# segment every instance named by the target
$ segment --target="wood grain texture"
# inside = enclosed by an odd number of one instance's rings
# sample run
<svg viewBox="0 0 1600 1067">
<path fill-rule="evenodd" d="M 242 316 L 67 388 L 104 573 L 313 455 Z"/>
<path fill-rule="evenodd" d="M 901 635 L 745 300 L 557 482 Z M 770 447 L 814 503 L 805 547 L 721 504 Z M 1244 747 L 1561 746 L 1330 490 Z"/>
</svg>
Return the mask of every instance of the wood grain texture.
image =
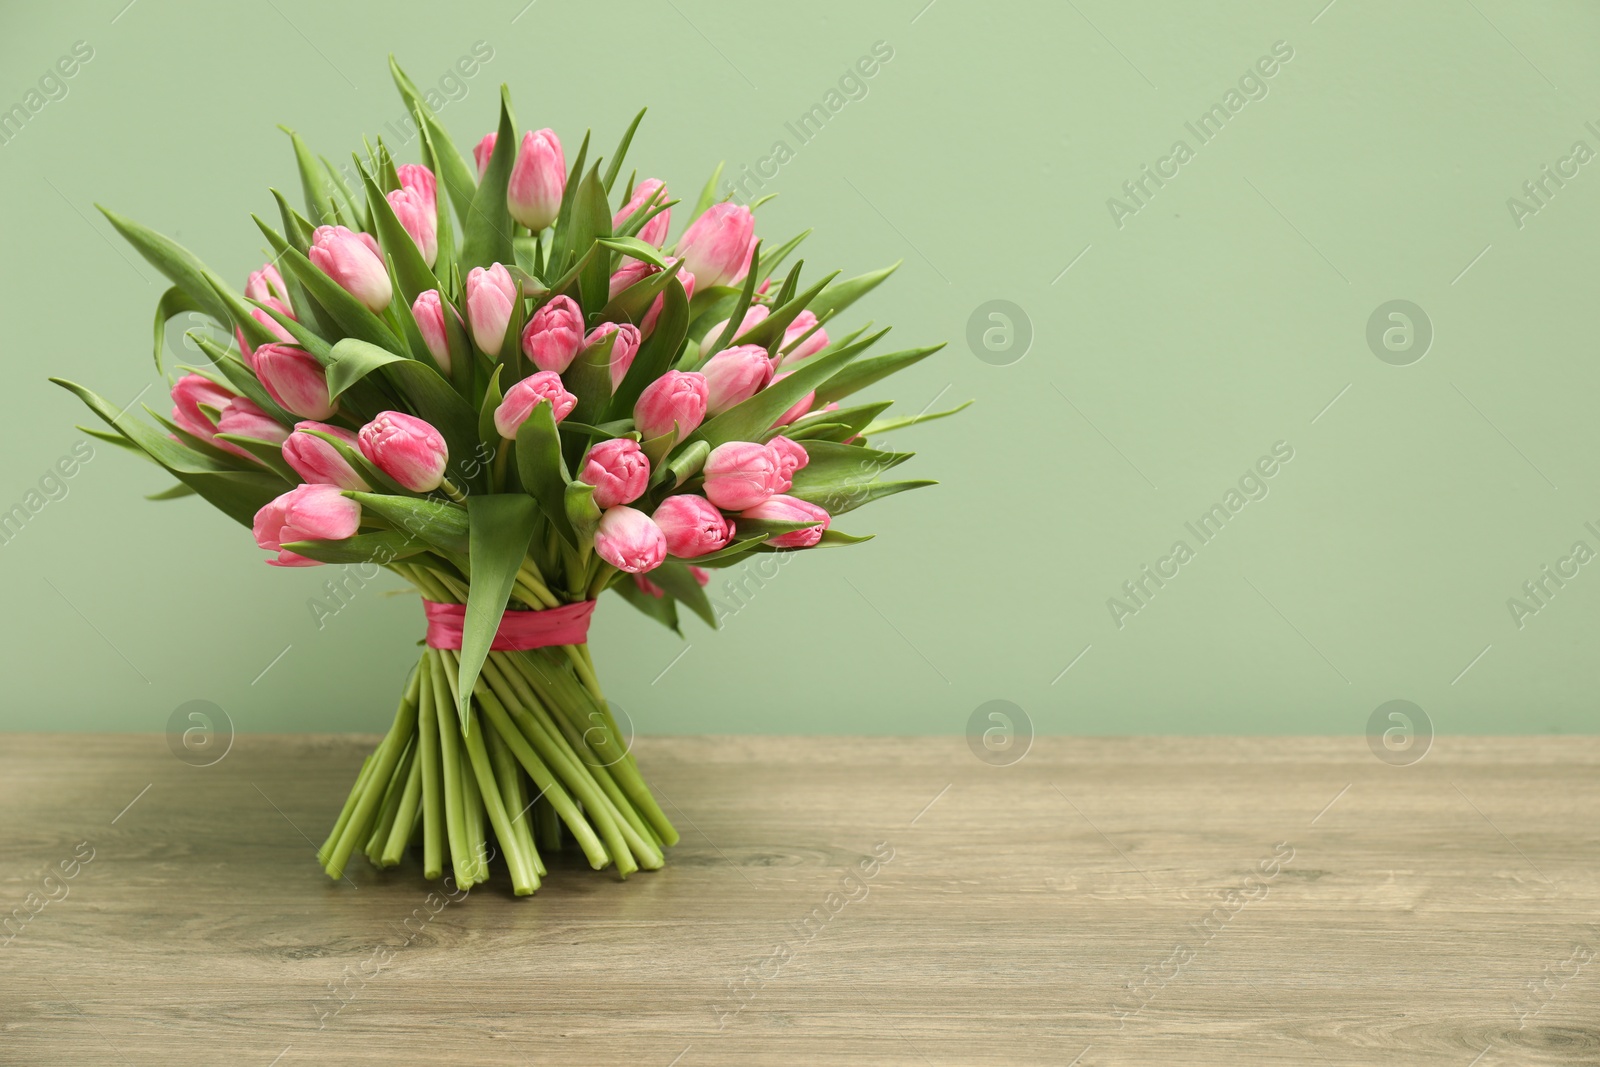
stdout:
<svg viewBox="0 0 1600 1067">
<path fill-rule="evenodd" d="M 1360 738 L 1040 739 L 1019 764 L 989 767 L 960 739 L 641 738 L 635 751 L 684 837 L 664 870 L 620 882 L 562 854 L 536 897 L 512 899 L 504 875 L 431 913 L 416 858 L 385 874 L 353 862 L 349 881 L 329 883 L 312 857 L 373 738 L 241 736 L 220 764 L 196 769 L 175 759 L 161 736 L 0 736 L 0 920 L 46 886 L 44 876 L 88 841 L 94 857 L 0 947 L 0 1064 L 598 1063 L 667 1064 L 1435 1064 L 1446 1067 L 1600 1062 L 1600 738 L 1443 738 L 1413 767 L 1383 765 Z M 894 856 L 857 884 L 845 878 L 875 851 Z"/>
</svg>

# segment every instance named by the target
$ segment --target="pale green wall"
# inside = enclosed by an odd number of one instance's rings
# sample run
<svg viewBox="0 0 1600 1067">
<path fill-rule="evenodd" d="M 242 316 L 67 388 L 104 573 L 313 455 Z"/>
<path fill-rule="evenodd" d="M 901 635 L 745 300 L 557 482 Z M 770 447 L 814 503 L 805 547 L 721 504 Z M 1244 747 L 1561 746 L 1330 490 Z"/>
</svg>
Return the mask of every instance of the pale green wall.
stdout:
<svg viewBox="0 0 1600 1067">
<path fill-rule="evenodd" d="M 794 5 L 636 4 L 335 4 L 288 0 L 237 6 L 99 0 L 87 5 L 7 5 L 0 41 L 0 102 L 9 105 L 80 39 L 94 56 L 0 153 L 6 391 L 0 403 L 0 509 L 17 501 L 77 441 L 78 404 L 43 380 L 64 373 L 124 401 L 154 381 L 148 323 L 162 285 L 92 210 L 96 199 L 171 234 L 239 281 L 263 257 L 249 213 L 271 211 L 267 187 L 296 185 L 282 121 L 336 158 L 404 113 L 383 64 L 392 49 L 420 82 L 433 82 L 481 39 L 495 56 L 441 116 L 462 143 L 490 128 L 498 83 L 510 82 L 522 121 L 609 146 L 637 106 L 652 108 L 629 160 L 689 196 L 718 159 L 754 163 L 879 40 L 894 56 L 769 185 L 783 196 L 759 210 L 759 232 L 778 240 L 812 225 L 807 266 L 858 272 L 904 257 L 905 268 L 859 312 L 892 324 L 905 345 L 949 339 L 949 349 L 893 382 L 907 408 L 976 397 L 966 416 L 905 433 L 915 472 L 945 484 L 864 510 L 840 525 L 877 541 L 793 562 L 715 634 L 691 621 L 687 654 L 678 640 L 611 600 L 597 620 L 598 659 L 615 697 L 647 731 L 959 732 L 984 700 L 1016 701 L 1044 732 L 1361 732 L 1378 703 L 1404 697 L 1426 708 L 1440 733 L 1594 731 L 1600 564 L 1589 565 L 1519 630 L 1506 600 L 1579 540 L 1600 550 L 1600 491 L 1593 412 L 1600 163 L 1590 163 L 1519 227 L 1506 200 L 1580 142 L 1600 150 L 1599 10 L 1578 2 L 1276 3 L 845 3 Z M 214 700 L 245 730 L 372 729 L 384 724 L 419 630 L 416 605 L 370 588 L 318 633 L 305 603 L 328 574 L 269 570 L 244 531 L 197 503 L 143 503 L 165 480 L 153 469 L 104 447 L 0 554 L 6 681 L 0 727 L 160 729 L 184 700 Z M 1105 602 L 1188 533 L 1185 528 L 1280 440 L 1294 453 L 1228 527 L 1119 631 Z M 1394 298 L 1425 308 L 1436 336 L 1421 362 L 1394 367 L 1368 350 L 1368 316 Z M 1034 336 L 1025 358 L 1005 367 L 980 361 L 966 343 L 969 315 L 992 298 L 1025 308 Z M 1185 128 L 1281 40 L 1294 54 L 1207 145 Z M 1195 157 L 1119 228 L 1106 201 L 1182 137 Z"/>
</svg>

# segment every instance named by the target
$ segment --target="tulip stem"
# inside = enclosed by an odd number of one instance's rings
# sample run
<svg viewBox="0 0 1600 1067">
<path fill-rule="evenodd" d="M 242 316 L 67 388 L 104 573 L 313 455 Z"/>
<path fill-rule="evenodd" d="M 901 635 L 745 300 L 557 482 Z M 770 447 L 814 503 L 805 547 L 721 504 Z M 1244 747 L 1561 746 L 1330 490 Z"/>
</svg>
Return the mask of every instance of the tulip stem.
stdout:
<svg viewBox="0 0 1600 1067">
<path fill-rule="evenodd" d="M 418 748 L 422 772 L 423 858 L 424 876 L 429 879 L 439 878 L 442 872 L 442 834 L 444 823 L 442 775 L 435 691 L 432 682 L 432 656 L 425 653 L 419 665 L 423 678 L 418 724 L 419 740 Z"/>
<path fill-rule="evenodd" d="M 511 447 L 514 443 L 508 439 L 502 438 L 502 445 L 497 449 L 492 470 L 491 483 L 495 490 L 501 492 L 505 491 L 506 485 L 506 469 Z"/>
<path fill-rule="evenodd" d="M 459 489 L 447 478 L 442 478 L 439 487 L 443 493 L 453 501 L 457 503 L 465 505 L 468 499 L 467 495 Z"/>
</svg>

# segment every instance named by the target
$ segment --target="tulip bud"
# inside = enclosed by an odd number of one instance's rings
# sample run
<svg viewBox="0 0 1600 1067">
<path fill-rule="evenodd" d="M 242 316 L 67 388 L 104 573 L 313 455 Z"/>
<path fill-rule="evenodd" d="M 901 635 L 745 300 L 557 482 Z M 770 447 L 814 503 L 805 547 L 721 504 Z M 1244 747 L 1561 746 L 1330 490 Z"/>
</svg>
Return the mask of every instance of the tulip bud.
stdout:
<svg viewBox="0 0 1600 1067">
<path fill-rule="evenodd" d="M 448 450 L 442 435 L 426 421 L 401 412 L 384 411 L 358 432 L 358 446 L 367 460 L 404 488 L 417 493 L 431 493 L 442 484 L 448 459 Z"/>
<path fill-rule="evenodd" d="M 658 271 L 654 265 L 630 257 L 624 259 L 618 270 L 612 274 L 609 280 L 608 299 L 614 299 L 622 292 Z"/>
<path fill-rule="evenodd" d="M 210 414 L 202 409 L 201 404 L 222 414 L 237 396 L 201 375 L 191 373 L 179 378 L 172 387 L 171 394 L 174 404 L 172 420 L 180 429 L 199 439 L 236 454 L 248 457 L 248 453 L 230 443 L 216 440 L 217 426 Z"/>
<path fill-rule="evenodd" d="M 313 233 L 313 242 L 307 254 L 310 261 L 371 311 L 382 312 L 392 300 L 392 286 L 379 246 L 370 234 L 354 232 L 343 226 L 318 226 Z"/>
<path fill-rule="evenodd" d="M 815 401 L 815 390 L 805 395 L 774 421 L 773 426 L 788 426 L 809 412 Z M 792 371 L 783 371 L 776 374 L 773 379 L 774 384 L 793 373 Z"/>
<path fill-rule="evenodd" d="M 686 261 L 686 268 L 696 276 L 702 286 L 732 285 L 742 280 L 748 272 L 753 248 L 753 217 L 748 207 L 726 202 L 712 205 L 689 226 L 676 245 L 676 253 Z"/>
<path fill-rule="evenodd" d="M 599 442 L 590 448 L 583 464 L 577 475 L 579 481 L 595 487 L 593 498 L 595 504 L 602 510 L 632 502 L 642 495 L 647 487 L 650 473 L 649 461 L 637 443 L 630 438 L 615 438 Z"/>
<path fill-rule="evenodd" d="M 250 313 L 251 317 L 263 326 L 277 339 L 289 343 L 296 343 L 293 335 L 264 308 L 251 308 Z M 235 328 L 235 336 L 239 346 L 242 360 L 252 371 L 256 370 L 254 359 L 254 352 L 241 329 Z M 289 307 L 277 299 L 271 296 L 260 298 L 260 302 L 276 310 L 290 318 L 294 317 Z"/>
<path fill-rule="evenodd" d="M 663 533 L 647 515 L 633 508 L 619 505 L 604 511 L 595 532 L 595 551 L 603 560 L 622 571 L 630 573 L 647 572 L 659 566 L 665 559 L 666 545 Z"/>
<path fill-rule="evenodd" d="M 753 304 L 746 312 L 729 344 L 735 343 L 741 335 L 767 318 L 771 311 L 764 305 Z M 708 345 L 719 339 L 731 320 L 725 319 L 708 328 L 703 337 L 703 343 Z"/>
<path fill-rule="evenodd" d="M 655 599 L 660 599 L 665 595 L 665 591 L 658 585 L 641 574 L 633 574 L 632 579 L 638 588 Z"/>
<path fill-rule="evenodd" d="M 550 401 L 555 422 L 560 423 L 577 405 L 577 397 L 565 389 L 558 374 L 550 371 L 540 371 L 516 383 L 508 390 L 493 416 L 494 424 L 502 437 L 514 440 L 520 427 L 527 420 L 538 403 L 542 401 Z"/>
<path fill-rule="evenodd" d="M 497 142 L 498 135 L 497 131 L 491 131 L 482 138 L 473 149 L 473 154 L 477 169 L 479 182 L 483 180 L 492 157 L 493 152 Z"/>
<path fill-rule="evenodd" d="M 274 401 L 291 413 L 306 419 L 326 419 L 338 411 L 339 405 L 329 394 L 326 371 L 310 353 L 296 346 L 274 343 L 260 346 L 255 353 L 255 364 L 257 375 Z"/>
<path fill-rule="evenodd" d="M 708 391 L 705 376 L 697 372 L 674 371 L 667 372 L 642 390 L 634 409 L 635 426 L 646 442 L 672 434 L 672 444 L 680 441 L 698 428 L 705 416 Z"/>
<path fill-rule="evenodd" d="M 437 219 L 436 208 L 426 200 L 422 194 L 412 189 L 402 188 L 387 193 L 387 200 L 397 219 L 415 243 L 427 266 L 432 269 L 437 257 Z"/>
<path fill-rule="evenodd" d="M 609 357 L 611 388 L 614 393 L 631 367 L 641 342 L 641 334 L 638 328 L 629 323 L 619 324 L 607 322 L 597 326 L 584 340 L 585 351 L 603 342 L 609 335 L 616 334 Z"/>
<path fill-rule="evenodd" d="M 766 544 L 778 548 L 802 548 L 815 546 L 831 523 L 829 513 L 819 506 L 785 495 L 775 495 L 765 502 L 741 512 L 740 517 L 745 519 L 788 522 L 814 521 L 816 525 L 769 538 Z"/>
<path fill-rule="evenodd" d="M 710 574 L 706 569 L 696 566 L 690 566 L 688 570 L 700 586 L 704 587 L 708 585 L 710 580 Z M 730 537 L 731 535 L 732 526 L 730 523 Z"/>
<path fill-rule="evenodd" d="M 768 384 L 773 375 L 772 363 L 765 349 L 756 345 L 741 345 L 719 351 L 700 369 L 708 381 L 708 415 L 715 416 L 753 396 Z"/>
<path fill-rule="evenodd" d="M 253 535 L 260 548 L 278 553 L 278 559 L 266 561 L 275 566 L 316 566 L 319 562 L 283 549 L 282 544 L 303 541 L 341 540 L 354 535 L 360 527 L 361 511 L 359 504 L 343 495 L 340 489 L 332 485 L 306 484 L 296 487 L 274 499 L 256 513 L 253 524 Z"/>
<path fill-rule="evenodd" d="M 438 290 L 427 290 L 420 294 L 412 306 L 413 317 L 428 350 L 444 375 L 450 376 L 452 365 L 442 299 Z"/>
<path fill-rule="evenodd" d="M 536 311 L 522 333 L 521 342 L 522 351 L 538 369 L 559 374 L 567 370 L 584 342 L 584 325 L 582 312 L 577 303 L 567 296 L 556 296 Z"/>
<path fill-rule="evenodd" d="M 777 493 L 781 480 L 778 455 L 764 444 L 744 441 L 731 441 L 718 446 L 706 458 L 703 469 L 704 484 L 703 491 L 711 503 L 724 510 L 739 511 L 760 505 Z"/>
<path fill-rule="evenodd" d="M 665 191 L 664 182 L 650 177 L 636 186 L 630 199 L 613 217 L 612 226 L 614 232 L 620 229 L 629 218 L 646 205 L 664 203 L 670 198 Z M 659 248 L 667 236 L 671 213 L 669 209 L 658 213 L 637 232 L 638 239 Z"/>
<path fill-rule="evenodd" d="M 517 298 L 517 288 L 506 268 L 501 263 L 494 263 L 489 268 L 475 267 L 470 271 L 465 285 L 467 313 L 474 339 L 480 349 L 492 357 L 497 357 L 502 349 L 514 302 Z"/>
<path fill-rule="evenodd" d="M 370 492 L 372 488 L 366 480 L 332 444 L 308 431 L 317 431 L 342 441 L 353 449 L 359 449 L 358 437 L 350 431 L 321 422 L 303 421 L 297 424 L 282 445 L 282 452 L 285 462 L 308 483 L 333 485 L 345 490 Z"/>
<path fill-rule="evenodd" d="M 270 261 L 259 270 L 250 273 L 243 293 L 249 299 L 264 303 L 270 300 L 276 300 L 287 306 L 290 299 L 286 285 L 280 273 Z"/>
<path fill-rule="evenodd" d="M 786 366 L 790 367 L 827 347 L 829 339 L 825 329 L 818 329 L 802 342 L 801 338 L 817 324 L 817 318 L 810 310 L 803 310 L 785 331 L 776 365 L 780 369 Z"/>
<path fill-rule="evenodd" d="M 537 234 L 556 220 L 559 213 L 566 181 L 566 167 L 560 141 L 551 129 L 525 132 L 510 177 L 507 192 L 507 207 L 513 218 Z"/>
<path fill-rule="evenodd" d="M 734 525 L 728 522 L 716 507 L 703 497 L 691 494 L 669 496 L 658 506 L 652 517 L 665 536 L 667 552 L 678 558 L 696 558 L 721 549 L 731 541 L 734 533 Z"/>
<path fill-rule="evenodd" d="M 767 447 L 772 450 L 777 460 L 779 475 L 778 493 L 787 493 L 792 486 L 792 479 L 795 471 L 806 466 L 809 461 L 809 455 L 801 444 L 783 436 L 776 436 L 767 442 Z"/>
<path fill-rule="evenodd" d="M 420 164 L 406 164 L 398 167 L 396 172 L 401 188 L 411 191 L 420 197 L 430 212 L 437 213 L 437 184 L 436 177 L 430 169 Z"/>
<path fill-rule="evenodd" d="M 280 445 L 289 435 L 289 431 L 249 399 L 241 396 L 233 399 L 222 411 L 216 427 L 218 433 L 245 437 Z M 231 443 L 218 439 L 213 443 L 239 455 L 259 462 L 258 458 Z"/>
</svg>

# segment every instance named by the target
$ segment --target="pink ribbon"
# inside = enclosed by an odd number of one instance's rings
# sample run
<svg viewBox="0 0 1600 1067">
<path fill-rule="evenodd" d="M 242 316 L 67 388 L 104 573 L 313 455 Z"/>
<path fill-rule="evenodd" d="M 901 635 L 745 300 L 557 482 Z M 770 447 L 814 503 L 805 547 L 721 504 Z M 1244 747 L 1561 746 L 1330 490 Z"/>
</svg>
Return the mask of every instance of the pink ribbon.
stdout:
<svg viewBox="0 0 1600 1067">
<path fill-rule="evenodd" d="M 586 643 L 589 623 L 596 601 L 587 600 L 555 608 L 539 610 L 508 610 L 503 615 L 491 645 L 492 651 L 529 650 L 544 647 Z M 443 603 L 423 600 L 427 624 L 426 643 L 430 648 L 456 650 L 462 649 L 466 605 Z"/>
</svg>

